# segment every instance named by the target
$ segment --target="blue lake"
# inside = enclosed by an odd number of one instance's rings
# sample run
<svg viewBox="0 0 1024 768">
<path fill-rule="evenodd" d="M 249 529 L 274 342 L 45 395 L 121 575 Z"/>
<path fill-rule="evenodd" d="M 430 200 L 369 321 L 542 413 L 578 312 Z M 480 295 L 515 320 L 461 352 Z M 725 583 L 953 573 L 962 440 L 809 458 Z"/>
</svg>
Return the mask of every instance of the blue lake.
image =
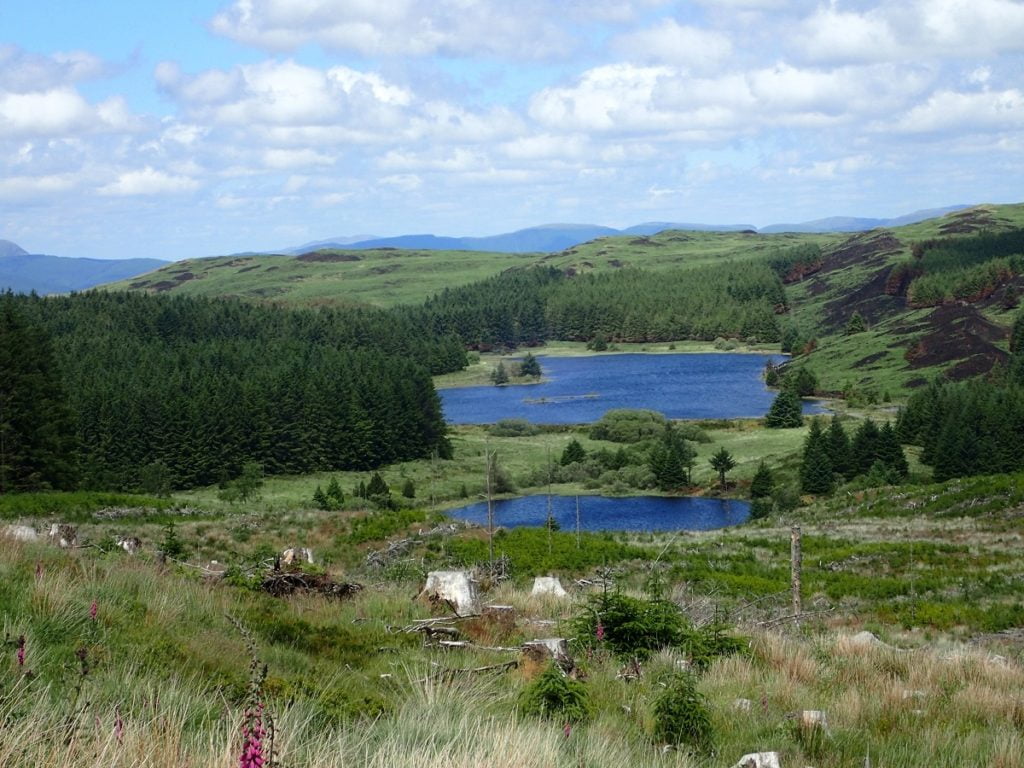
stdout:
<svg viewBox="0 0 1024 768">
<path fill-rule="evenodd" d="M 438 390 L 446 420 L 456 424 L 494 423 L 502 419 L 521 418 L 536 423 L 586 423 L 598 420 L 607 410 L 621 408 L 644 408 L 658 411 L 673 419 L 743 418 L 764 416 L 777 393 L 766 388 L 761 377 L 766 362 L 782 363 L 786 358 L 778 354 L 628 354 L 579 357 L 539 357 L 546 381 L 529 385 L 469 387 Z M 805 402 L 805 412 L 817 412 L 817 406 Z"/>
<path fill-rule="evenodd" d="M 647 496 L 625 497 L 580 496 L 580 529 L 588 531 L 643 531 L 706 530 L 736 525 L 746 521 L 749 515 L 749 503 L 737 500 L 688 497 L 661 497 Z M 548 496 L 532 495 L 494 502 L 494 526 L 508 528 L 526 526 L 542 527 L 546 524 Z M 569 496 L 551 496 L 552 514 L 562 531 L 574 531 L 576 524 L 576 498 Z M 452 517 L 487 526 L 487 502 L 480 502 L 446 512 Z"/>
</svg>

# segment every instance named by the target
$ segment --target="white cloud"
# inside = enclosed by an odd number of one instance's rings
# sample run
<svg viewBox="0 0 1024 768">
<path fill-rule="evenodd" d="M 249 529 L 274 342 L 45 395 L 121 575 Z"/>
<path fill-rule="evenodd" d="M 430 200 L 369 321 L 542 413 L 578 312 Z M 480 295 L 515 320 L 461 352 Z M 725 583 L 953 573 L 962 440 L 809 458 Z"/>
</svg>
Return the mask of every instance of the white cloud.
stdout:
<svg viewBox="0 0 1024 768">
<path fill-rule="evenodd" d="M 54 195 L 71 190 L 76 186 L 75 178 L 70 174 L 56 174 L 43 176 L 9 176 L 0 178 L 0 199 L 13 202 L 22 202 L 30 200 L 50 198 Z"/>
<path fill-rule="evenodd" d="M 19 93 L 48 90 L 64 85 L 91 79 L 102 76 L 108 70 L 100 58 L 83 51 L 76 51 L 45 56 L 28 52 L 14 45 L 0 45 L 0 91 L 4 90 Z"/>
<path fill-rule="evenodd" d="M 704 71 L 715 70 L 732 52 L 732 45 L 728 37 L 718 32 L 692 26 L 681 25 L 673 19 L 665 19 L 659 25 L 620 36 L 613 43 L 613 48 L 619 55 L 632 61 L 663 63 Z"/>
<path fill-rule="evenodd" d="M 934 93 L 924 102 L 914 107 L 894 121 L 878 124 L 877 128 L 908 134 L 920 133 L 953 132 L 970 135 L 978 132 L 1024 130 L 1024 92 L 1016 88 L 1001 91 L 961 92 L 945 90 Z"/>
<path fill-rule="evenodd" d="M 147 166 L 142 169 L 121 173 L 116 180 L 99 188 L 98 192 L 102 195 L 122 197 L 133 196 L 143 196 L 186 193 L 196 190 L 200 184 L 194 179 L 183 176 L 170 175 Z"/>
<path fill-rule="evenodd" d="M 530 116 L 549 129 L 557 128 L 573 131 L 619 131 L 665 129 L 672 128 L 672 115 L 653 109 L 652 96 L 660 80 L 677 76 L 679 72 L 667 67 L 644 67 L 627 64 L 614 64 L 595 68 L 585 72 L 574 86 L 543 89 L 532 98 L 529 108 Z"/>
<path fill-rule="evenodd" d="M 887 0 L 862 11 L 840 10 L 835 2 L 820 8 L 796 28 L 792 38 L 797 48 L 813 60 L 835 62 L 931 59 L 942 57 L 990 57 L 1005 52 L 1024 52 L 1024 3 L 1013 0 L 973 0 L 969 3 L 962 0 Z"/>
<path fill-rule="evenodd" d="M 276 51 L 292 51 L 312 42 L 335 51 L 351 51 L 365 55 L 406 56 L 485 54 L 530 58 L 551 56 L 563 52 L 569 44 L 569 35 L 550 17 L 558 15 L 558 9 L 538 0 L 520 0 L 513 11 L 503 0 L 431 0 L 430 4 L 409 0 L 301 0 L 237 0 L 213 17 L 210 26 L 214 32 L 250 45 Z M 607 17 L 610 9 L 621 3 L 599 3 L 598 14 Z"/>
<path fill-rule="evenodd" d="M 394 174 L 380 178 L 380 184 L 391 187 L 403 192 L 411 192 L 421 187 L 423 183 L 422 179 L 419 175 L 413 174 Z"/>
<path fill-rule="evenodd" d="M 267 149 L 263 154 L 263 162 L 266 167 L 281 170 L 287 170 L 304 167 L 315 166 L 329 166 L 335 164 L 335 157 L 307 148 L 303 149 Z"/>
<path fill-rule="evenodd" d="M 302 65 L 290 60 L 267 60 L 255 64 L 242 66 L 229 71 L 208 70 L 193 76 L 184 76 L 173 63 L 158 64 L 155 76 L 161 88 L 172 95 L 195 120 L 233 125 L 292 126 L 333 126 L 342 120 L 369 127 L 395 123 L 401 110 L 410 103 L 412 96 L 408 90 L 387 81 L 376 73 L 364 73 L 340 65 L 324 70 Z"/>
</svg>

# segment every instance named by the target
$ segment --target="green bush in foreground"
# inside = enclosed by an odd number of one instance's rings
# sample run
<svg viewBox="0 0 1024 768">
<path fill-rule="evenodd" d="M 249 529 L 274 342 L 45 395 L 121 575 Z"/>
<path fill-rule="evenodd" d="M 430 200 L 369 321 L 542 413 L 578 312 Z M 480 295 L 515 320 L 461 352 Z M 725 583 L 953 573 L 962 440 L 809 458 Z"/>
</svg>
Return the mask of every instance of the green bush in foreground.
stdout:
<svg viewBox="0 0 1024 768">
<path fill-rule="evenodd" d="M 696 688 L 696 681 L 692 675 L 684 674 L 675 674 L 666 682 L 664 689 L 656 699 L 653 708 L 654 729 L 653 736 L 657 743 L 688 747 L 698 753 L 708 754 L 713 751 L 714 743 L 713 728 L 709 709 L 704 698 Z"/>
<path fill-rule="evenodd" d="M 539 677 L 523 690 L 519 700 L 519 710 L 525 714 L 568 722 L 582 722 L 589 718 L 590 706 L 588 692 L 584 684 L 566 676 L 555 663 L 551 663 Z"/>
</svg>

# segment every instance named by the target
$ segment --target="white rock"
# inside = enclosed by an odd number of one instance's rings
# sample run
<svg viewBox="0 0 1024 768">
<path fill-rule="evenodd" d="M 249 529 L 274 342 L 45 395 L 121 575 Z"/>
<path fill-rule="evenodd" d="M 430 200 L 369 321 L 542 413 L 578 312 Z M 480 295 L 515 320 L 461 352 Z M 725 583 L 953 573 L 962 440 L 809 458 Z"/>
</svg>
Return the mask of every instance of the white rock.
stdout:
<svg viewBox="0 0 1024 768">
<path fill-rule="evenodd" d="M 778 752 L 759 752 L 744 755 L 732 768 L 781 768 Z"/>
<path fill-rule="evenodd" d="M 559 579 L 555 577 L 537 576 L 535 579 L 531 594 L 535 596 L 538 595 L 551 594 L 560 597 L 566 597 L 567 593 L 562 586 Z"/>
<path fill-rule="evenodd" d="M 862 631 L 847 638 L 847 642 L 853 646 L 867 648 L 892 648 L 894 647 L 882 641 L 872 633 L 868 631 Z"/>
<path fill-rule="evenodd" d="M 472 579 L 467 571 L 435 571 L 428 573 L 426 583 L 418 597 L 436 601 L 442 601 L 447 603 L 457 615 L 463 616 L 475 615 L 481 612 L 478 582 Z"/>
<path fill-rule="evenodd" d="M 807 710 L 801 711 L 800 720 L 801 727 L 807 730 L 813 730 L 817 728 L 828 730 L 828 725 L 825 711 Z"/>
<path fill-rule="evenodd" d="M 7 525 L 2 530 L 3 536 L 17 541 L 26 542 L 38 541 L 39 535 L 35 528 L 25 525 Z"/>
<path fill-rule="evenodd" d="M 736 698 L 733 703 L 733 709 L 740 712 L 750 712 L 752 708 L 753 704 L 752 700 L 744 698 Z"/>
<path fill-rule="evenodd" d="M 304 547 L 293 547 L 283 551 L 281 557 L 281 561 L 283 565 L 291 565 L 303 562 L 310 564 L 314 562 L 312 550 Z"/>
<path fill-rule="evenodd" d="M 141 547 L 141 542 L 139 538 L 123 536 L 117 539 L 117 545 L 122 549 L 129 554 L 135 554 Z"/>
<path fill-rule="evenodd" d="M 51 525 L 49 536 L 50 543 L 63 548 L 69 548 L 76 547 L 78 542 L 77 537 L 77 530 L 73 526 L 65 524 L 55 523 Z"/>
</svg>

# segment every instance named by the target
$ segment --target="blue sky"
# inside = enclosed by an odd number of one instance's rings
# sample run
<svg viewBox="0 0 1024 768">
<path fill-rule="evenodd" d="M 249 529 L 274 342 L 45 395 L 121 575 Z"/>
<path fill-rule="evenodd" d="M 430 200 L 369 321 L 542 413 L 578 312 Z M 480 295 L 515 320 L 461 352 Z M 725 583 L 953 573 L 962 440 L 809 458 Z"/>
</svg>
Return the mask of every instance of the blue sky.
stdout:
<svg viewBox="0 0 1024 768">
<path fill-rule="evenodd" d="M 556 220 L 622 226 L 650 220 L 764 225 L 834 215 L 889 216 L 946 204 L 1024 201 L 1024 3 L 1020 0 L 516 0 L 193 0 L 51 4 L 8 0 L 0 4 L 0 235 L 34 252 L 106 258 L 137 256 L 180 258 L 280 247 L 339 235 L 414 233 L 485 235 Z"/>
</svg>

